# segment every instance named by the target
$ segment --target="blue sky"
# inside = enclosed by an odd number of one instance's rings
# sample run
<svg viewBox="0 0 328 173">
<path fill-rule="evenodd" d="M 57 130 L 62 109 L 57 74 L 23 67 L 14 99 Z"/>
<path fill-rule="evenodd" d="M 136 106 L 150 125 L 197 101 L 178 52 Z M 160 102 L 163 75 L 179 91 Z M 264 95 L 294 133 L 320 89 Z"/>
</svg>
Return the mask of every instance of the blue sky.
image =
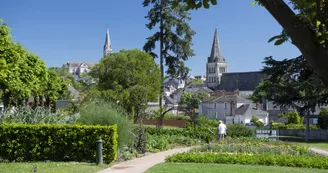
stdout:
<svg viewBox="0 0 328 173">
<path fill-rule="evenodd" d="M 137 48 L 142 49 L 147 37 L 154 33 L 145 27 L 147 21 L 144 17 L 147 13 L 149 9 L 142 6 L 142 0 L 58 0 L 54 1 L 34 0 L 8 0 L 1 3 L 0 10 L 0 17 L 11 27 L 14 40 L 23 44 L 29 51 L 38 54 L 41 59 L 45 61 L 48 67 L 55 66 L 60 66 L 68 61 L 73 62 L 98 62 L 102 56 L 102 51 L 105 38 L 106 27 L 109 27 L 114 52 L 123 49 L 130 49 Z M 227 59 L 229 72 L 255 71 L 261 69 L 263 58 L 267 56 L 272 56 L 277 59 L 289 58 L 293 58 L 301 54 L 297 48 L 289 43 L 279 46 L 274 46 L 273 43 L 267 43 L 268 39 L 281 32 L 281 27 L 269 13 L 263 7 L 251 5 L 254 0 L 219 0 L 218 5 L 208 9 L 203 9 L 191 12 L 192 16 L 191 27 L 197 32 L 193 39 L 193 48 L 196 55 L 190 58 L 186 63 L 192 70 L 193 75 L 205 74 L 206 61 L 210 53 L 215 28 L 218 28 L 219 37 L 222 54 Z"/>
</svg>

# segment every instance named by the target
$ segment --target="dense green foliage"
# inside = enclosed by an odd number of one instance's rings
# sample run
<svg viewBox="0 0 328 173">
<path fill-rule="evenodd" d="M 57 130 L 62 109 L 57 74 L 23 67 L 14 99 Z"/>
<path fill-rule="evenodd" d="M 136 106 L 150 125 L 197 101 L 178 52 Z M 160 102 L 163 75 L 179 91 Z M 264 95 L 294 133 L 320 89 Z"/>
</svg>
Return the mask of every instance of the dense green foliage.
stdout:
<svg viewBox="0 0 328 173">
<path fill-rule="evenodd" d="M 258 119 L 256 115 L 252 115 L 252 117 L 251 121 L 255 126 L 255 127 L 259 128 L 263 128 L 264 127 L 264 123 Z"/>
<path fill-rule="evenodd" d="M 199 107 L 201 101 L 209 97 L 207 93 L 196 93 L 184 92 L 181 97 L 179 104 L 182 105 L 179 109 L 180 110 L 184 111 L 186 115 L 190 117 L 192 122 L 193 122 L 194 126 L 196 125 L 196 111 Z"/>
<path fill-rule="evenodd" d="M 78 121 L 82 124 L 91 125 L 101 125 L 105 126 L 112 125 L 116 124 L 118 128 L 117 132 L 118 134 L 118 144 L 119 148 L 121 148 L 125 146 L 129 143 L 131 142 L 131 138 L 132 138 L 131 134 L 133 126 L 132 122 L 128 117 L 123 109 L 115 105 L 103 102 L 88 102 L 81 106 L 80 111 L 80 117 Z"/>
<path fill-rule="evenodd" d="M 112 53 L 101 59 L 99 63 L 95 65 L 90 73 L 93 77 L 97 79 L 98 83 L 95 90 L 91 91 L 85 99 L 86 101 L 90 100 L 101 99 L 104 101 L 109 101 L 115 103 L 117 103 L 123 107 L 137 119 L 140 114 L 145 110 L 149 101 L 156 101 L 160 93 L 161 80 L 160 76 L 160 72 L 158 67 L 150 54 L 136 49 L 132 50 L 122 50 L 117 53 Z"/>
<path fill-rule="evenodd" d="M 189 27 L 188 21 L 191 20 L 190 14 L 184 10 L 185 5 L 178 5 L 172 9 L 172 0 L 159 1 L 151 0 L 144 0 L 143 5 L 145 7 L 151 7 L 146 17 L 150 22 L 145 26 L 152 31 L 156 26 L 159 29 L 152 36 L 148 37 L 143 49 L 147 52 L 151 53 L 154 57 L 158 56 L 153 52 L 156 46 L 156 42 L 160 42 L 160 56 L 161 74 L 162 80 L 164 77 L 164 70 L 163 66 L 164 60 L 168 68 L 167 72 L 170 76 L 181 77 L 181 75 L 177 75 L 181 69 L 186 69 L 180 67 L 184 66 L 183 61 L 194 55 L 192 48 L 191 50 L 192 42 L 192 36 L 196 33 Z"/>
<path fill-rule="evenodd" d="M 233 138 L 242 137 L 251 137 L 255 136 L 255 134 L 254 130 L 251 129 L 246 127 L 245 125 L 241 124 L 228 124 L 227 127 L 227 136 L 229 136 Z"/>
<path fill-rule="evenodd" d="M 271 122 L 271 129 L 280 129 L 278 130 L 287 129 L 301 130 L 305 130 L 306 129 L 306 125 L 304 124 L 291 124 L 277 123 Z M 315 125 L 310 125 L 310 130 L 318 130 L 318 127 Z"/>
<path fill-rule="evenodd" d="M 318 126 L 322 129 L 328 129 L 328 109 L 322 109 L 319 114 L 318 122 Z"/>
<path fill-rule="evenodd" d="M 102 137 L 103 143 L 104 153 L 103 151 L 104 162 L 109 163 L 116 159 L 117 153 L 116 154 L 117 146 L 117 126 L 91 126 L 69 125 L 40 125 L 6 124 L 2 124 L 0 127 L 0 145 L 1 143 L 0 157 L 2 162 L 7 161 L 13 161 L 17 162 L 28 161 L 44 161 L 48 160 L 55 161 L 82 161 L 95 162 L 95 142 L 98 137 Z"/>
<path fill-rule="evenodd" d="M 34 106 L 39 106 L 54 107 L 59 95 L 67 90 L 67 86 L 62 79 L 47 69 L 45 63 L 37 56 L 29 52 L 20 44 L 14 42 L 11 36 L 9 27 L 0 19 L 0 90 L 2 90 L 2 100 L 5 107 L 12 105 L 19 106 L 26 105 L 27 103 L 25 99 L 34 98 Z M 43 104 L 43 98 L 47 99 Z"/>
</svg>

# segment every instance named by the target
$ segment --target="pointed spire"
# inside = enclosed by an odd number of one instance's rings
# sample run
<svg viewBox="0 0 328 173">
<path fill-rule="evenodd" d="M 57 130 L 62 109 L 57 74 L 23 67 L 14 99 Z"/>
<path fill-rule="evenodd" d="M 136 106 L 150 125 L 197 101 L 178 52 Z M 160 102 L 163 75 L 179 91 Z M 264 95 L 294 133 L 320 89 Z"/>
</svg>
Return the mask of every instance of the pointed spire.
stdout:
<svg viewBox="0 0 328 173">
<path fill-rule="evenodd" d="M 112 53 L 112 45 L 110 39 L 109 29 L 107 28 L 106 36 L 105 41 L 104 48 L 103 52 L 104 50 L 104 56 L 109 54 Z"/>
<path fill-rule="evenodd" d="M 224 58 L 222 57 L 220 47 L 218 36 L 218 32 L 217 27 L 215 30 L 213 42 L 211 51 L 210 60 L 213 62 L 224 62 Z"/>
</svg>

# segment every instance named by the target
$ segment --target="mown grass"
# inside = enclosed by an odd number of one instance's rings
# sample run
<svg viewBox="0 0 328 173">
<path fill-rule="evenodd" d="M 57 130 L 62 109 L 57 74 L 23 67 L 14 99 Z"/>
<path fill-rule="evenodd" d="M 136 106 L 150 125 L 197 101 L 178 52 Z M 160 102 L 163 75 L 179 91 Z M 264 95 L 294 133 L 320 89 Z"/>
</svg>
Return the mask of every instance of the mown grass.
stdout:
<svg viewBox="0 0 328 173">
<path fill-rule="evenodd" d="M 296 173 L 294 172 L 301 173 L 327 173 L 328 171 L 326 170 L 315 169 L 301 168 L 282 167 L 276 166 L 267 166 L 249 165 L 227 164 L 215 164 L 195 163 L 164 163 L 156 165 L 148 170 L 144 173 L 180 173 L 184 172 L 191 173 L 235 173 L 239 172 L 246 173 Z"/>
<path fill-rule="evenodd" d="M 314 143 L 299 143 L 310 147 L 321 149 L 326 150 L 328 151 L 328 142 L 318 142 Z"/>
<path fill-rule="evenodd" d="M 99 171 L 109 167 L 109 165 L 98 165 L 86 163 L 70 162 L 25 162 L 23 163 L 0 163 L 0 172 L 3 173 L 27 173 L 34 172 L 33 168 L 34 168 L 35 165 L 37 168 L 37 173 L 95 173 Z"/>
</svg>

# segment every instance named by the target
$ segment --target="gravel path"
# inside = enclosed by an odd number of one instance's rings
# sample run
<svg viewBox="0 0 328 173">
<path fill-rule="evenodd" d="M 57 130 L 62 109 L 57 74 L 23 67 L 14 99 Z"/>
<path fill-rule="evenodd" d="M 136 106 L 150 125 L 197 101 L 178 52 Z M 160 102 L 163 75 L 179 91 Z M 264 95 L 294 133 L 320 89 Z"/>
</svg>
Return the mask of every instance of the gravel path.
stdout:
<svg viewBox="0 0 328 173">
<path fill-rule="evenodd" d="M 142 173 L 153 166 L 159 163 L 161 163 L 165 161 L 165 157 L 176 153 L 185 152 L 191 149 L 193 147 L 186 147 L 188 148 L 184 148 L 174 149 L 157 153 L 148 155 L 143 157 L 127 161 L 114 165 L 110 168 L 108 168 L 97 173 Z"/>
<path fill-rule="evenodd" d="M 326 150 L 316 148 L 312 148 L 312 147 L 309 149 L 317 153 L 328 156 L 328 151 Z"/>
</svg>

